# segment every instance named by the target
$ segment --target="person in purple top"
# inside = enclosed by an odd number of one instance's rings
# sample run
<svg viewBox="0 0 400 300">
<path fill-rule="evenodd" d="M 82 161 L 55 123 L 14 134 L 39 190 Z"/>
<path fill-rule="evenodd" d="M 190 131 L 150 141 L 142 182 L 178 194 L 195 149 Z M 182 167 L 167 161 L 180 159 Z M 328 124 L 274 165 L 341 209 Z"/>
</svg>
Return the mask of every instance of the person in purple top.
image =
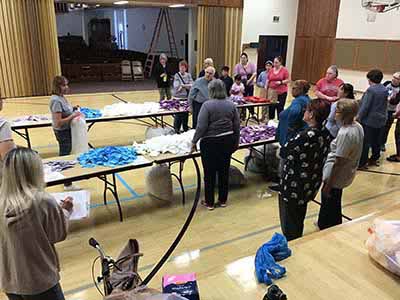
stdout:
<svg viewBox="0 0 400 300">
<path fill-rule="evenodd" d="M 239 75 L 241 76 L 242 82 L 243 83 L 245 87 L 245 91 L 244 96 L 254 96 L 254 82 L 256 78 L 257 74 L 256 65 L 253 63 L 249 62 L 248 56 L 247 53 L 243 52 L 240 57 L 240 63 L 239 63 L 234 67 L 234 71 L 233 72 L 234 76 Z M 254 116 L 254 108 L 249 108 L 249 110 L 250 114 Z"/>
</svg>

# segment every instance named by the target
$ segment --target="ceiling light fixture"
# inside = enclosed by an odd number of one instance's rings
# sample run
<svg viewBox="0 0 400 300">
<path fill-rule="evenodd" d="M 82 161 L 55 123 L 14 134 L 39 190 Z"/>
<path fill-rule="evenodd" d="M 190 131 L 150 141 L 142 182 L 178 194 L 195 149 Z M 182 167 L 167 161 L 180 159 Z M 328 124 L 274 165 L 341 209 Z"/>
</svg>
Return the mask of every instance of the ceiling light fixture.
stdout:
<svg viewBox="0 0 400 300">
<path fill-rule="evenodd" d="M 115 5 L 124 5 L 129 3 L 129 1 L 117 1 L 112 3 Z"/>
<path fill-rule="evenodd" d="M 100 4 L 96 4 L 95 7 L 97 8 L 101 6 Z"/>
<path fill-rule="evenodd" d="M 169 8 L 178 8 L 185 7 L 185 4 L 172 4 L 174 5 L 169 5 Z"/>
</svg>

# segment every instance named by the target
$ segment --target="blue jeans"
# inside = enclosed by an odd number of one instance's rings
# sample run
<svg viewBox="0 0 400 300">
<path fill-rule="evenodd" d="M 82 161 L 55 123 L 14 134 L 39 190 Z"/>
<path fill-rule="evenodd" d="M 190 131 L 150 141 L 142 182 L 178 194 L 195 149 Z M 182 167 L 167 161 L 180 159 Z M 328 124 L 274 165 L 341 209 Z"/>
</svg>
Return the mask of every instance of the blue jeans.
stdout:
<svg viewBox="0 0 400 300">
<path fill-rule="evenodd" d="M 57 285 L 47 291 L 44 292 L 40 294 L 34 295 L 25 295 L 7 294 L 8 299 L 11 300 L 65 300 L 63 292 L 59 283 Z"/>
<path fill-rule="evenodd" d="M 71 154 L 72 146 L 72 140 L 71 133 L 71 129 L 68 129 L 64 130 L 54 130 L 55 136 L 58 142 L 59 146 L 59 156 L 66 156 Z"/>
</svg>

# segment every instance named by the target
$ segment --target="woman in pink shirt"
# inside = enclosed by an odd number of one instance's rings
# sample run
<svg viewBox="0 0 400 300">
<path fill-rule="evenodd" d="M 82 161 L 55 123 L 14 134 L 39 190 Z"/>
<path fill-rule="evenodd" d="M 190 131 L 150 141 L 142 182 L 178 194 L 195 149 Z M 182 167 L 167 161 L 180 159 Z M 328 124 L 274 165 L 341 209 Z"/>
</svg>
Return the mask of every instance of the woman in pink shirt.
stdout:
<svg viewBox="0 0 400 300">
<path fill-rule="evenodd" d="M 269 111 L 269 119 L 271 120 L 275 118 L 275 110 L 277 110 L 277 115 L 279 120 L 279 115 L 284 109 L 286 101 L 288 89 L 288 84 L 290 81 L 290 77 L 288 69 L 282 65 L 283 58 L 280 56 L 274 58 L 273 64 L 273 68 L 269 72 L 268 76 L 268 80 L 266 83 L 266 88 L 274 90 L 278 94 L 277 104 L 270 106 Z"/>
<path fill-rule="evenodd" d="M 338 69 L 336 65 L 332 65 L 327 69 L 326 76 L 318 81 L 315 88 L 315 94 L 319 99 L 323 99 L 328 101 L 331 103 L 336 102 L 339 98 L 338 94 L 340 86 L 345 82 L 338 78 L 339 73 Z"/>
</svg>

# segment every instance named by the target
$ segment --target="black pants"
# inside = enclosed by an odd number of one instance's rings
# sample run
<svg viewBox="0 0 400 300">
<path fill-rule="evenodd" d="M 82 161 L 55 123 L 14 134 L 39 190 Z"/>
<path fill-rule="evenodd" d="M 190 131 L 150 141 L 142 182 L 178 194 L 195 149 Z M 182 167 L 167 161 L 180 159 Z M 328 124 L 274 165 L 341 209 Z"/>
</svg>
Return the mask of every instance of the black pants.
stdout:
<svg viewBox="0 0 400 300">
<path fill-rule="evenodd" d="M 396 150 L 396 155 L 399 156 L 400 156 L 400 119 L 397 119 L 395 130 L 395 134 Z"/>
<path fill-rule="evenodd" d="M 298 201 L 291 201 L 287 202 L 283 200 L 281 196 L 279 196 L 279 211 L 281 227 L 282 232 L 285 236 L 288 241 L 296 239 L 303 235 L 304 223 L 305 218 L 307 210 L 307 204 L 302 205 L 298 205 Z"/>
<path fill-rule="evenodd" d="M 245 87 L 244 97 L 250 96 L 254 96 L 254 85 L 250 85 L 250 86 L 246 84 L 245 85 L 244 83 Z M 255 114 L 254 113 L 254 107 L 249 107 L 248 110 L 251 115 Z"/>
<path fill-rule="evenodd" d="M 228 198 L 229 180 L 229 172 L 231 156 L 235 149 L 236 142 L 234 135 L 227 135 L 227 136 L 203 138 L 200 143 L 201 156 L 204 173 L 205 201 L 208 206 L 214 206 L 215 201 L 214 196 L 216 177 L 218 174 L 218 201 L 225 204 Z"/>
<path fill-rule="evenodd" d="M 189 130 L 188 122 L 189 114 L 187 113 L 180 113 L 174 115 L 174 129 L 176 133 L 180 133 L 181 127 L 183 127 L 183 131 L 185 131 L 185 132 Z"/>
<path fill-rule="evenodd" d="M 284 109 L 286 101 L 287 96 L 287 92 L 284 93 L 278 96 L 278 99 L 276 104 L 270 106 L 269 109 L 269 119 L 272 120 L 275 118 L 275 111 L 277 111 L 277 116 L 279 121 L 279 115 Z"/>
<path fill-rule="evenodd" d="M 342 223 L 342 196 L 343 190 L 341 189 L 332 188 L 331 192 L 329 196 L 324 193 L 321 193 L 321 205 L 319 213 L 318 222 L 318 226 L 321 230 L 338 225 Z"/>
<path fill-rule="evenodd" d="M 63 300 L 65 299 L 60 285 L 58 283 L 57 285 L 47 291 L 40 294 L 34 295 L 23 295 L 7 294 L 8 299 L 11 300 Z"/>
<path fill-rule="evenodd" d="M 192 104 L 192 128 L 195 129 L 196 129 L 198 116 L 202 105 L 203 104 L 195 101 L 193 101 Z"/>
<path fill-rule="evenodd" d="M 382 132 L 383 128 L 375 128 L 362 124 L 362 126 L 364 130 L 364 135 L 363 148 L 359 166 L 363 166 L 367 164 L 369 157 L 369 149 L 372 148 L 372 155 L 370 159 L 373 160 L 378 160 L 380 157 L 380 152 L 381 140 Z"/>
<path fill-rule="evenodd" d="M 71 129 L 66 129 L 68 130 L 54 130 L 55 136 L 58 142 L 59 146 L 59 156 L 66 156 L 71 154 L 72 148 L 72 144 Z M 63 185 L 65 186 L 69 186 L 73 183 L 67 182 Z"/>
<path fill-rule="evenodd" d="M 387 121 L 383 130 L 382 131 L 382 138 L 381 145 L 384 146 L 387 142 L 388 136 L 393 123 L 394 123 L 395 117 L 393 116 L 394 112 L 392 111 L 388 111 L 388 116 Z"/>
<path fill-rule="evenodd" d="M 58 142 L 59 146 L 59 156 L 64 156 L 69 155 L 71 154 L 72 146 L 71 129 L 66 129 L 68 130 L 54 130 L 55 136 Z"/>
</svg>

